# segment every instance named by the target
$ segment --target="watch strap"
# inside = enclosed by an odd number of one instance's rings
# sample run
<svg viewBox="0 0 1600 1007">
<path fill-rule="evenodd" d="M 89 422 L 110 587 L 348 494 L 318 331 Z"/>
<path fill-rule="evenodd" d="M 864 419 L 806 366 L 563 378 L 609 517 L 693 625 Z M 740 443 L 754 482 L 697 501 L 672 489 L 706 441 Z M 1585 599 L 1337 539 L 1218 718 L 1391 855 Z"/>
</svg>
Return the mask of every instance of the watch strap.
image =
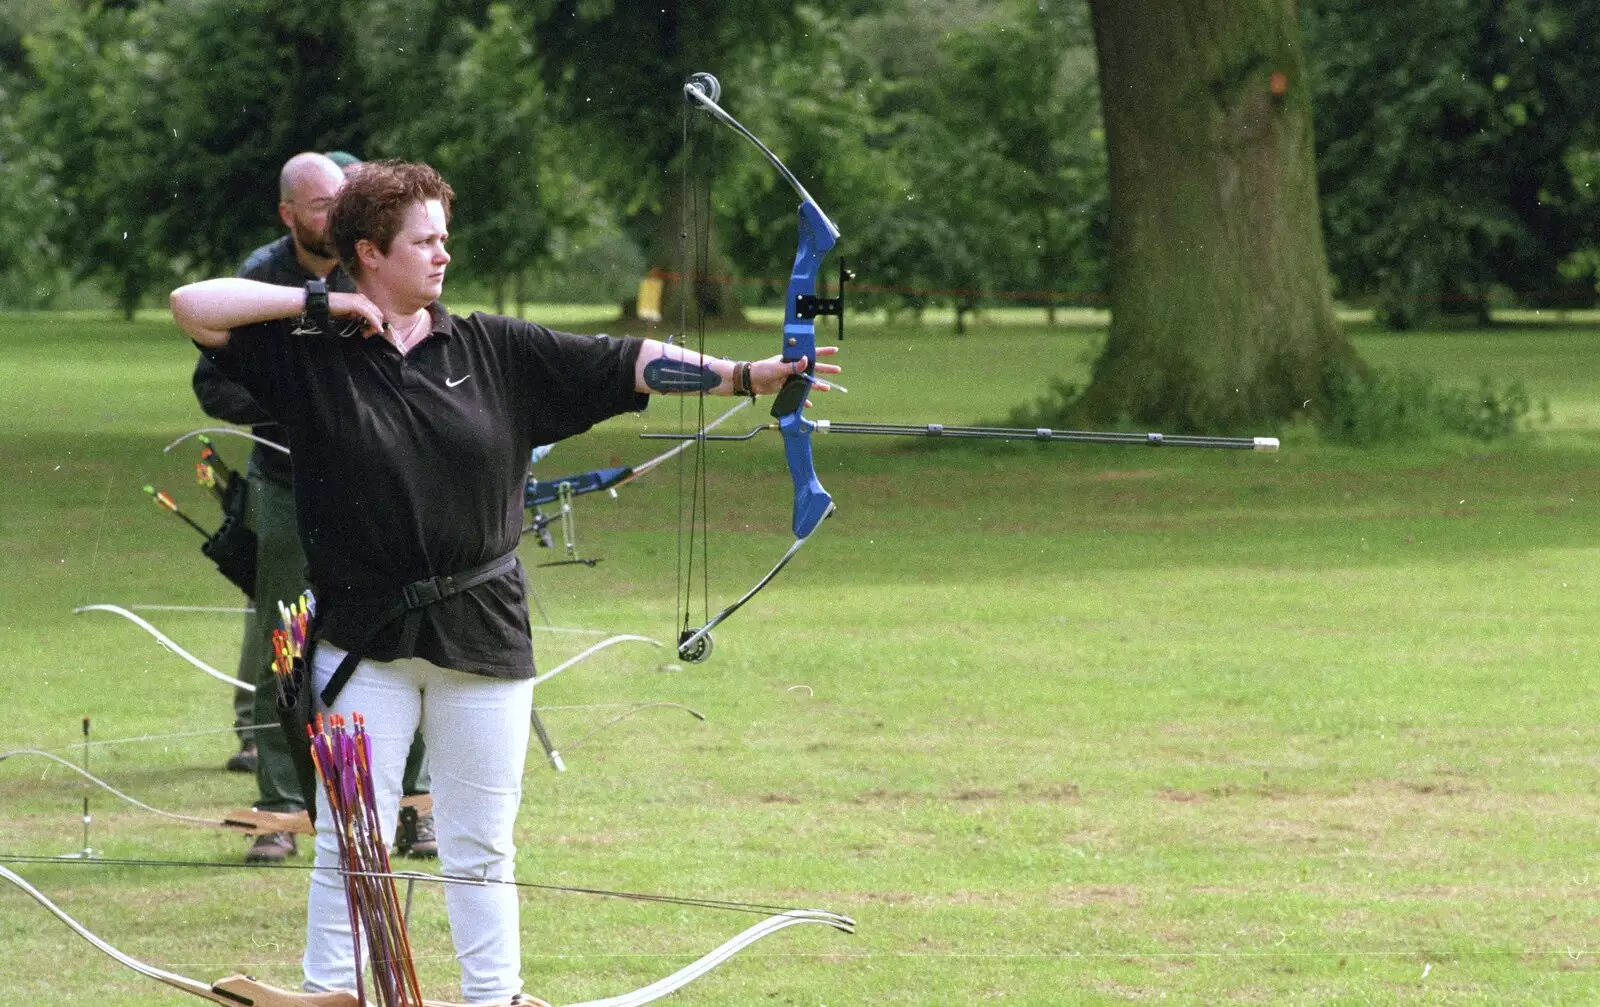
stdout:
<svg viewBox="0 0 1600 1007">
<path fill-rule="evenodd" d="M 328 289 L 325 281 L 319 279 L 308 281 L 305 285 L 305 304 L 304 313 L 311 322 L 325 333 L 329 331 L 330 316 L 329 311 Z"/>
</svg>

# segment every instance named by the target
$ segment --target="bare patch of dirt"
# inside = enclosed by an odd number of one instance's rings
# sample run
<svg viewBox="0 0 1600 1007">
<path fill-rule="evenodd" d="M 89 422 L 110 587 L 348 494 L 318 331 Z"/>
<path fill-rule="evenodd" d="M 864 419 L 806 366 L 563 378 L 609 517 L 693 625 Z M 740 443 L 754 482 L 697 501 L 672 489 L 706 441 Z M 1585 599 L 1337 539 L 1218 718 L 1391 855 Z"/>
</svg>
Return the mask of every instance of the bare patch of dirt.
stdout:
<svg viewBox="0 0 1600 1007">
<path fill-rule="evenodd" d="M 1429 781 L 1423 782 L 1403 781 L 1401 785 L 1419 794 L 1431 794 L 1445 796 L 1455 796 L 1470 793 L 1470 788 L 1456 782 L 1446 781 Z"/>
<path fill-rule="evenodd" d="M 958 791 L 950 795 L 949 799 L 961 802 L 995 800 L 1002 796 L 1001 791 L 985 788 L 977 788 Z"/>
<path fill-rule="evenodd" d="M 866 804 L 907 803 L 915 801 L 925 800 L 926 796 L 913 791 L 901 790 L 891 790 L 883 788 L 875 788 L 862 792 L 852 799 L 852 804 Z"/>
<path fill-rule="evenodd" d="M 1020 795 L 1028 799 L 1065 802 L 1078 802 L 1082 799 L 1079 785 L 1072 782 L 1055 782 L 1039 785 L 1023 782 L 1016 785 Z"/>
<path fill-rule="evenodd" d="M 969 787 L 955 790 L 942 795 L 916 791 L 879 788 L 863 791 L 851 799 L 853 804 L 922 803 L 937 801 L 965 802 L 1004 801 L 1079 803 L 1083 799 L 1079 785 L 1070 781 L 1052 781 L 1041 783 L 1022 781 L 1009 788 Z"/>
</svg>

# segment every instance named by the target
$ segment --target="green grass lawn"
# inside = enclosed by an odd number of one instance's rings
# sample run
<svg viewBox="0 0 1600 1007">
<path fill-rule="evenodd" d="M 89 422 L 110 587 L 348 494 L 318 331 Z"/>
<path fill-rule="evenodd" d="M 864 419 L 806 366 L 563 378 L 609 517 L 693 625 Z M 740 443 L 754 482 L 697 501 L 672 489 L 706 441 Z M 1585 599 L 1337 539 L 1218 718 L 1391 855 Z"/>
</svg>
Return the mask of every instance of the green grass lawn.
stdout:
<svg viewBox="0 0 1600 1007">
<path fill-rule="evenodd" d="M 1600 582 L 1600 333 L 1592 325 L 1398 335 L 1352 330 L 1368 360 L 1429 370 L 1457 384 L 1520 379 L 1550 410 L 1527 434 L 1493 447 L 1448 440 L 1358 452 L 1292 428 L 1279 455 L 1023 444 L 941 450 L 875 438 L 818 438 L 817 467 L 840 509 L 772 586 L 720 629 L 711 661 L 675 669 L 645 648 L 616 647 L 540 688 L 550 730 L 569 747 L 631 700 L 680 702 L 706 714 L 703 724 L 667 707 L 642 713 L 568 751 L 569 773 L 557 776 L 533 753 L 518 832 L 525 881 L 830 908 L 858 918 L 858 936 L 802 928 L 768 939 L 669 1001 L 686 1004 L 1075 1004 L 1125 1001 L 1593 1003 L 1600 999 L 1600 706 L 1595 591 Z M 83 715 L 102 739 L 226 728 L 230 695 L 119 619 L 70 611 L 87 602 L 235 605 L 241 599 L 197 554 L 198 538 L 139 492 L 154 481 L 211 524 L 215 512 L 191 479 L 192 450 L 163 456 L 162 444 L 204 421 L 188 388 L 193 351 L 168 322 L 25 315 L 0 322 L 0 468 L 11 477 L 0 519 L 0 750 L 40 746 L 76 759 Z M 304 874 L 46 865 L 19 869 L 103 937 L 146 959 L 207 980 L 242 969 L 284 986 L 297 982 Z M 967 424 L 1042 394 L 1050 375 L 1081 381 L 1103 332 L 1080 323 L 1049 330 L 991 320 L 956 338 L 944 327 L 854 326 L 842 360 L 850 395 L 818 397 L 819 417 Z M 522 902 L 528 988 L 558 1003 L 611 995 L 671 972 L 748 924 L 735 914 L 529 891 Z M 667 468 L 610 498 L 579 502 L 579 544 L 600 566 L 531 569 L 551 554 L 523 549 L 541 599 L 559 625 L 672 636 L 678 475 Z M 0 888 L 0 1005 L 182 1003 L 182 998 L 99 956 L 17 891 Z M 710 479 L 714 608 L 750 586 L 787 546 L 788 481 L 776 438 L 719 447 Z M 92 749 L 91 768 L 151 805 L 205 815 L 245 805 L 254 786 L 220 770 L 231 736 L 213 733 Z M 0 763 L 0 851 L 53 855 L 82 847 L 82 787 L 64 770 L 18 759 Z M 240 837 L 152 817 L 93 793 L 92 846 L 110 856 L 239 861 Z M 545 474 L 642 459 L 660 449 L 635 435 L 678 425 L 677 404 L 661 403 L 559 447 Z M 428 992 L 450 998 L 455 972 L 439 893 L 418 889 L 412 935 Z M 147 613 L 167 633 L 225 671 L 237 661 L 238 615 Z M 585 637 L 540 633 L 535 645 L 546 667 L 584 647 Z M 770 353 L 769 334 L 719 337 L 716 350 L 740 357 Z"/>
</svg>

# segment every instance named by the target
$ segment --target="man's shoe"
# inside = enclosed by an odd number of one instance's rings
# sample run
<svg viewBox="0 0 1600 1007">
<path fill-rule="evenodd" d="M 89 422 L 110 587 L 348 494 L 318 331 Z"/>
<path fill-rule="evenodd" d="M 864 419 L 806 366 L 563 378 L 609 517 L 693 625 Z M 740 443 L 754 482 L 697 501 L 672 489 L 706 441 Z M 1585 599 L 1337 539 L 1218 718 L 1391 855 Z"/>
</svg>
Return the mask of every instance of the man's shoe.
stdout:
<svg viewBox="0 0 1600 1007">
<path fill-rule="evenodd" d="M 438 852 L 433 813 L 420 814 L 413 807 L 402 807 L 400 811 L 395 844 L 395 852 L 401 855 L 417 858 L 429 859 L 437 857 Z"/>
<path fill-rule="evenodd" d="M 255 740 L 247 740 L 242 743 L 240 750 L 228 758 L 225 764 L 225 769 L 230 772 L 247 773 L 256 773 L 258 765 L 258 748 Z"/>
<path fill-rule="evenodd" d="M 547 1001 L 535 997 L 526 993 L 518 993 L 511 998 L 508 1007 L 552 1007 Z"/>
<path fill-rule="evenodd" d="M 297 853 L 296 842 L 293 833 L 283 832 L 273 832 L 256 836 L 245 857 L 245 863 L 266 864 L 280 863 Z"/>
</svg>

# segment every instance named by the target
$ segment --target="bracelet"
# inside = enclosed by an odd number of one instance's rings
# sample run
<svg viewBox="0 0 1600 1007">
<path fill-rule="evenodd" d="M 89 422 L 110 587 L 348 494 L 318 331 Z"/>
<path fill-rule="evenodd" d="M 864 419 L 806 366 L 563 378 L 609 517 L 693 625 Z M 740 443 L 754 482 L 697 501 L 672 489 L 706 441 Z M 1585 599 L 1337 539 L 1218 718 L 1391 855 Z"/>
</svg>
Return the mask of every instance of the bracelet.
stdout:
<svg viewBox="0 0 1600 1007">
<path fill-rule="evenodd" d="M 733 377 L 733 390 L 735 395 L 743 395 L 755 399 L 755 395 L 751 381 L 751 374 L 752 364 L 748 362 L 740 362 L 735 365 Z"/>
</svg>

